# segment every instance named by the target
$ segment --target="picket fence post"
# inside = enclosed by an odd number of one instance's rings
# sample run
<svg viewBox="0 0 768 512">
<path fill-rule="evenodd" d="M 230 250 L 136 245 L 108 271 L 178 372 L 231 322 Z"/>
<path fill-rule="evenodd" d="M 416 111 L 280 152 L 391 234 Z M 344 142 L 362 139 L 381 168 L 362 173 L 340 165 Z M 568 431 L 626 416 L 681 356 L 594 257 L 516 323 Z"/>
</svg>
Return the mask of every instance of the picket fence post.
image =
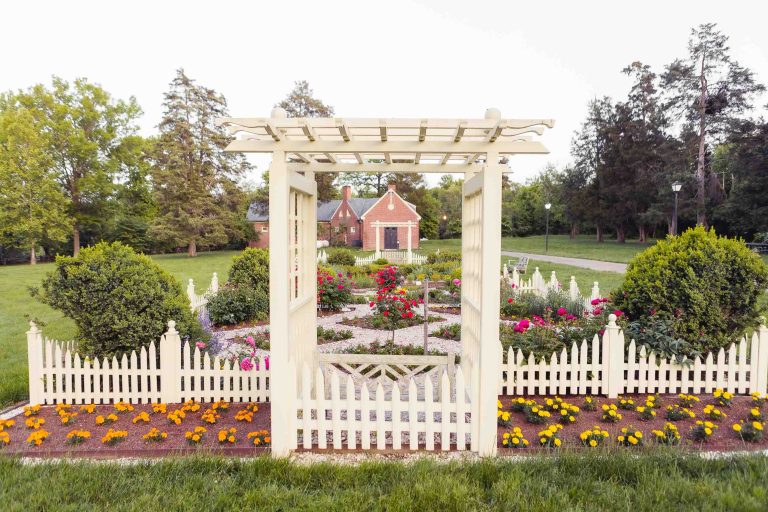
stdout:
<svg viewBox="0 0 768 512">
<path fill-rule="evenodd" d="M 768 330 L 765 317 L 761 317 L 759 326 L 757 332 L 758 347 L 752 347 L 753 355 L 757 352 L 757 389 L 752 389 L 764 395 L 768 390 Z"/>
<path fill-rule="evenodd" d="M 160 339 L 160 394 L 162 403 L 177 403 L 181 402 L 181 388 L 180 384 L 181 374 L 181 340 L 178 332 L 175 328 L 176 322 L 171 319 L 168 323 L 168 330 Z"/>
<path fill-rule="evenodd" d="M 576 281 L 575 276 L 571 276 L 569 283 L 569 298 L 571 302 L 575 302 L 579 299 L 580 293 L 577 282 Z"/>
<path fill-rule="evenodd" d="M 593 286 L 590 299 L 592 300 L 600 298 L 600 294 L 598 282 L 596 280 L 593 285 Z"/>
<path fill-rule="evenodd" d="M 619 394 L 623 392 L 624 347 L 624 333 L 616 323 L 617 317 L 615 314 L 611 314 L 603 335 L 602 346 L 603 389 L 608 398 L 617 398 Z"/>
<path fill-rule="evenodd" d="M 43 369 L 43 344 L 42 333 L 34 321 L 29 321 L 30 329 L 26 332 L 27 338 L 29 377 L 29 396 L 30 404 L 34 405 L 41 404 L 43 399 L 43 387 L 42 383 Z"/>
<path fill-rule="evenodd" d="M 217 272 L 213 272 L 213 274 L 210 287 L 210 292 L 214 293 L 218 292 L 219 286 L 219 284 Z"/>
</svg>

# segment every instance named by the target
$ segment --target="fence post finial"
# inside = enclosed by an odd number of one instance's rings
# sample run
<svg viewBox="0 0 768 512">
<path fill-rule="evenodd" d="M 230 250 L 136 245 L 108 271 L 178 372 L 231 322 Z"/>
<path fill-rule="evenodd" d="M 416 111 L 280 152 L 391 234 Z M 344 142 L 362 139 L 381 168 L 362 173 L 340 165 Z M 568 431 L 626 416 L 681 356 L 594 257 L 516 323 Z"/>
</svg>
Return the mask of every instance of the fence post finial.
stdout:
<svg viewBox="0 0 768 512">
<path fill-rule="evenodd" d="M 166 331 L 169 333 L 173 334 L 177 334 L 177 332 L 175 328 L 176 322 L 173 320 L 169 320 L 167 323 L 168 330 Z"/>
<path fill-rule="evenodd" d="M 28 352 L 28 380 L 30 404 L 34 405 L 41 404 L 43 401 L 43 344 L 42 334 L 35 321 L 29 321 L 30 328 L 27 332 Z"/>
<path fill-rule="evenodd" d="M 212 280 L 211 281 L 210 290 L 212 293 L 216 293 L 218 291 L 219 285 L 218 277 L 217 272 L 213 272 Z"/>
<path fill-rule="evenodd" d="M 610 399 L 616 398 L 623 390 L 624 342 L 624 338 L 623 333 L 617 323 L 617 316 L 614 314 L 610 314 L 608 324 L 603 335 L 602 345 L 603 369 L 603 381 L 604 391 Z"/>
</svg>

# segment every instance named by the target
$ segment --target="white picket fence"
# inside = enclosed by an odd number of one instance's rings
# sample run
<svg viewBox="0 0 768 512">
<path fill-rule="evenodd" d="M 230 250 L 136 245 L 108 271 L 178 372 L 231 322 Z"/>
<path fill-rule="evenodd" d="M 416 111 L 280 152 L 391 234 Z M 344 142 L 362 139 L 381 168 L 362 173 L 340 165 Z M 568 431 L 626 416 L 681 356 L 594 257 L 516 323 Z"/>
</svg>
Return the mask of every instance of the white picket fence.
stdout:
<svg viewBox="0 0 768 512">
<path fill-rule="evenodd" d="M 302 368 L 301 388 L 297 396 L 297 418 L 294 426 L 304 449 L 311 449 L 336 449 L 383 449 L 435 450 L 437 444 L 443 452 L 450 449 L 465 450 L 472 446 L 470 439 L 470 404 L 467 396 L 464 377 L 460 367 L 456 368 L 455 379 L 451 380 L 446 370 L 440 374 L 440 390 L 437 394 L 431 378 L 424 379 L 422 397 L 415 378 L 409 379 L 405 393 L 396 381 L 388 395 L 380 380 L 372 395 L 367 384 L 356 385 L 351 374 L 344 379 L 335 371 L 328 377 L 317 367 L 313 378 L 309 365 Z M 330 377 L 330 384 L 325 381 Z"/>
<path fill-rule="evenodd" d="M 204 402 L 223 400 L 235 402 L 264 402 L 270 399 L 270 374 L 265 361 L 252 361 L 254 368 L 248 371 L 241 370 L 237 363 L 218 357 L 211 358 L 209 354 L 181 340 L 175 328 L 175 322 L 169 321 L 167 331 L 161 338 L 157 347 L 154 341 L 139 351 L 117 357 L 90 360 L 72 351 L 71 345 L 48 339 L 43 340 L 43 335 L 34 322 L 30 322 L 30 329 L 27 333 L 30 403 L 35 404 L 76 403 L 113 403 L 121 400 L 130 403 L 143 403 L 154 402 L 177 403 L 192 399 Z"/>
<path fill-rule="evenodd" d="M 557 277 L 555 271 L 552 271 L 548 280 L 545 280 L 537 266 L 529 279 L 524 279 L 515 267 L 510 274 L 507 264 L 503 264 L 502 277 L 509 285 L 513 285 L 517 294 L 528 293 L 534 293 L 538 295 L 545 295 L 551 290 L 558 290 L 562 291 L 562 286 Z M 600 297 L 600 291 L 598 282 L 594 282 L 589 298 L 582 296 L 575 278 L 576 277 L 571 275 L 567 292 L 571 301 L 579 301 L 583 302 L 585 309 L 592 309 L 591 301 Z"/>
<path fill-rule="evenodd" d="M 375 253 L 365 257 L 356 256 L 355 261 L 355 266 L 362 266 L 372 264 L 379 258 L 385 258 L 389 263 L 396 264 L 415 264 L 422 265 L 427 263 L 428 257 L 426 256 L 412 251 L 409 260 L 408 251 L 406 250 L 382 250 L 378 256 Z"/>
<path fill-rule="evenodd" d="M 215 271 L 212 276 L 211 282 L 207 290 L 202 294 L 198 295 L 195 291 L 195 284 L 191 277 L 188 282 L 187 293 L 190 302 L 190 307 L 193 313 L 205 308 L 209 297 L 217 292 L 219 287 L 218 277 Z"/>
<path fill-rule="evenodd" d="M 327 252 L 324 250 L 318 250 L 316 260 L 318 264 L 327 264 L 328 258 Z"/>
<path fill-rule="evenodd" d="M 532 353 L 526 359 L 521 351 L 508 350 L 506 360 L 502 365 L 500 394 L 511 395 L 557 394 L 564 395 L 602 394 L 612 398 L 624 393 L 709 393 L 718 388 L 741 394 L 756 392 L 766 394 L 768 383 L 768 330 L 763 323 L 748 340 L 746 336 L 737 344 L 732 344 L 727 351 L 721 347 L 716 356 L 712 353 L 680 363 L 657 355 L 643 346 L 638 350 L 634 339 L 625 349 L 625 333 L 617 326 L 615 315 L 611 315 L 601 341 L 596 334 L 591 343 L 591 355 L 585 339 L 579 348 L 574 342 L 569 355 L 565 347 L 560 354 L 553 353 L 549 359 L 542 358 L 537 361 Z"/>
</svg>

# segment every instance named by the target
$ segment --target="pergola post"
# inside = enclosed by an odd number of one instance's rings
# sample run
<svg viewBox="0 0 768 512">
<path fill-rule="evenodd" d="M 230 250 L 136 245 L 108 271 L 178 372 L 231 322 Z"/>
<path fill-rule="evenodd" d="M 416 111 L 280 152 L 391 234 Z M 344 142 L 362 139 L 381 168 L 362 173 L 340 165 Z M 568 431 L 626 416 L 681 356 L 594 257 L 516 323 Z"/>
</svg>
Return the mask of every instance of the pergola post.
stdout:
<svg viewBox="0 0 768 512">
<path fill-rule="evenodd" d="M 269 282 L 270 292 L 270 334 L 273 340 L 281 340 L 270 345 L 270 384 L 272 455 L 285 458 L 290 452 L 290 423 L 291 414 L 295 415 L 295 393 L 291 393 L 295 377 L 289 373 L 289 340 L 290 265 L 293 260 L 289 252 L 289 195 L 290 189 L 284 151 L 275 151 L 269 170 L 269 197 L 270 213 L 269 220 L 270 242 L 269 254 L 270 272 Z"/>
<path fill-rule="evenodd" d="M 489 152 L 483 170 L 481 244 L 480 257 L 481 271 L 480 294 L 481 298 L 479 366 L 482 370 L 478 378 L 479 389 L 477 394 L 478 406 L 478 425 L 479 429 L 478 454 L 482 456 L 494 456 L 497 451 L 496 433 L 497 429 L 497 399 L 501 368 L 501 357 L 502 351 L 499 339 L 500 309 L 500 297 L 499 274 L 501 247 L 502 170 L 505 166 L 495 163 L 499 160 L 497 154 Z"/>
<path fill-rule="evenodd" d="M 406 260 L 409 265 L 413 262 L 412 251 L 412 223 L 409 219 L 407 222 L 407 258 Z"/>
</svg>

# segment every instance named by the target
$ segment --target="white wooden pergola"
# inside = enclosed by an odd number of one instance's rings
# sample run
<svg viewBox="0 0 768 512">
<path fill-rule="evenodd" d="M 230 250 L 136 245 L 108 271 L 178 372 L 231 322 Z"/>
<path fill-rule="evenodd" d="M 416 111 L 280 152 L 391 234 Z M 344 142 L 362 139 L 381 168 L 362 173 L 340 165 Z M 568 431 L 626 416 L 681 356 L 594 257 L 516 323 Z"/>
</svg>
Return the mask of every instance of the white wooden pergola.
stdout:
<svg viewBox="0 0 768 512">
<path fill-rule="evenodd" d="M 270 288 L 272 451 L 277 456 L 285 456 L 295 447 L 296 391 L 302 375 L 296 369 L 313 363 L 316 346 L 316 183 L 313 174 L 325 172 L 379 172 L 464 173 L 462 217 L 462 366 L 471 403 L 471 449 L 482 455 L 493 455 L 496 450 L 496 403 L 501 367 L 501 350 L 499 340 L 499 285 L 502 173 L 508 171 L 507 158 L 517 154 L 547 154 L 547 149 L 534 138 L 555 123 L 548 119 L 503 119 L 497 109 L 488 109 L 483 119 L 416 119 L 288 118 L 283 110 L 276 107 L 269 118 L 228 118 L 217 121 L 239 137 L 230 143 L 226 151 L 273 154 L 269 172 Z"/>
</svg>

